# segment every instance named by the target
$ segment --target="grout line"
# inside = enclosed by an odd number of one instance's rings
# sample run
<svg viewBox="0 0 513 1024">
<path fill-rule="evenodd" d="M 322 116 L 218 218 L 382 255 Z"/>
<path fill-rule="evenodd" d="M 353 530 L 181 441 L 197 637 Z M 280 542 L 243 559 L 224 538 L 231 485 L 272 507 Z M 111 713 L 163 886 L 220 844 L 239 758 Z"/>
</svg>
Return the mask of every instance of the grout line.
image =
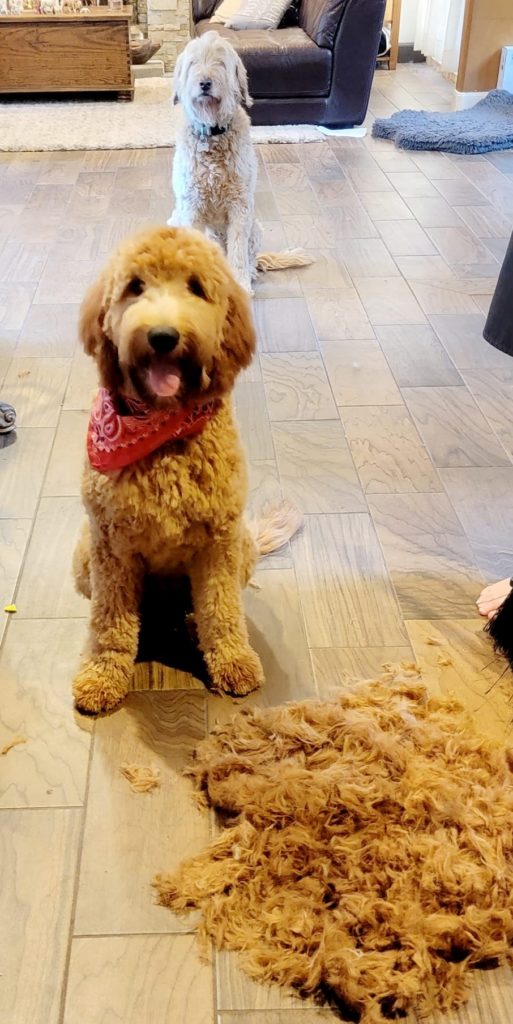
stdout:
<svg viewBox="0 0 513 1024">
<path fill-rule="evenodd" d="M 83 844 L 86 822 L 92 763 L 95 744 L 95 724 L 93 723 L 89 753 L 81 826 L 78 840 L 75 864 L 75 874 L 69 922 L 68 940 L 61 985 L 59 1013 L 58 1020 L 59 1024 L 63 1024 L 69 976 L 70 965 L 78 896 L 83 850 Z"/>
</svg>

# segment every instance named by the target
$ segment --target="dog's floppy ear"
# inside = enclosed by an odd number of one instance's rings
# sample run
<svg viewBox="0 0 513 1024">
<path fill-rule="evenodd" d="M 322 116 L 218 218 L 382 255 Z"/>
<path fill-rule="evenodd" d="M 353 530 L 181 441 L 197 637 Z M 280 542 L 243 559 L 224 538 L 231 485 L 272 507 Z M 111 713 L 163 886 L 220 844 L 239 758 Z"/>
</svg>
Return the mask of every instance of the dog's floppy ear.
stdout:
<svg viewBox="0 0 513 1024">
<path fill-rule="evenodd" d="M 236 77 L 239 90 L 240 100 L 243 105 L 247 108 L 251 107 L 254 104 L 248 90 L 248 78 L 246 69 L 240 57 L 236 54 Z"/>
<path fill-rule="evenodd" d="M 184 51 L 182 51 L 177 60 L 174 71 L 173 82 L 173 104 L 176 105 L 180 102 L 180 96 L 183 86 Z"/>
<path fill-rule="evenodd" d="M 222 391 L 228 392 L 231 388 L 238 373 L 250 364 L 256 348 L 256 335 L 251 312 L 249 296 L 244 289 L 232 280 L 221 345 L 221 358 L 216 361 L 217 381 Z"/>
<path fill-rule="evenodd" d="M 115 391 L 119 390 L 123 379 L 119 364 L 116 347 L 104 330 L 105 306 L 104 298 L 106 283 L 103 274 L 89 289 L 81 305 L 79 320 L 79 336 L 86 353 L 94 358 L 98 366 L 100 381 L 103 386 Z"/>
</svg>

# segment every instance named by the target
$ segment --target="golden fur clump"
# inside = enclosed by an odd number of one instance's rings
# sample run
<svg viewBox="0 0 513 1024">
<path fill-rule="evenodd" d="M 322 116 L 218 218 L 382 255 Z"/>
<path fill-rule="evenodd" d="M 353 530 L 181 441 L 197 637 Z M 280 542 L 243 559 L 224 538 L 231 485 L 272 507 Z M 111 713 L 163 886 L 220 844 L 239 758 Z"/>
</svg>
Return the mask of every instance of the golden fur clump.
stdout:
<svg viewBox="0 0 513 1024">
<path fill-rule="evenodd" d="M 307 702 L 241 712 L 201 744 L 189 773 L 210 804 L 233 816 L 231 823 L 205 852 L 185 863 L 176 873 L 155 880 L 160 902 L 177 911 L 201 909 L 200 939 L 221 949 L 240 951 L 243 968 L 253 979 L 296 988 L 302 994 L 314 994 L 357 1012 L 361 1024 L 375 1024 L 391 1016 L 456 1007 L 466 999 L 470 967 L 512 956 L 513 937 L 513 760 L 508 751 L 481 736 L 457 700 L 431 697 L 419 681 L 402 675 L 387 683 L 382 680 L 366 683 L 330 702 Z"/>
<path fill-rule="evenodd" d="M 113 708 L 127 695 L 138 645 L 140 599 L 145 575 L 186 575 L 190 577 L 199 643 L 215 690 L 241 696 L 263 683 L 262 665 L 249 643 L 240 592 L 250 579 L 258 551 L 243 517 L 247 493 L 246 466 L 232 409 L 231 392 L 238 372 L 250 363 L 256 344 L 248 297 L 236 282 L 218 247 L 194 230 L 158 228 L 123 242 L 83 302 L 79 332 L 85 351 L 97 361 L 100 383 L 114 394 L 140 399 L 152 408 L 177 410 L 181 404 L 214 402 L 216 411 L 199 436 L 167 444 L 121 471 L 105 474 L 94 470 L 86 460 L 81 490 L 88 518 L 74 555 L 75 582 L 80 592 L 91 599 L 91 629 L 87 654 L 73 683 L 77 707 L 92 714 Z M 164 331 L 173 337 L 173 351 L 155 351 L 151 333 Z M 179 390 L 169 395 L 159 386 L 173 373 Z"/>
</svg>

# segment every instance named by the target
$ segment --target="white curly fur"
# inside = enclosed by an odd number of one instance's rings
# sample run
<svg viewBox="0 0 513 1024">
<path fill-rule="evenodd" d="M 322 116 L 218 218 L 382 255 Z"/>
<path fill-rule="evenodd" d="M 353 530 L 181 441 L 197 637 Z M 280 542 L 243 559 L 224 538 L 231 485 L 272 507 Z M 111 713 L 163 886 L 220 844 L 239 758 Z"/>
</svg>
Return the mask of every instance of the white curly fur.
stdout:
<svg viewBox="0 0 513 1024">
<path fill-rule="evenodd" d="M 222 244 L 236 278 L 247 291 L 251 291 L 251 279 L 256 272 L 256 262 L 260 233 L 254 217 L 254 198 L 257 174 L 257 163 L 250 137 L 250 120 L 240 104 L 250 105 L 245 68 L 232 46 L 213 31 L 189 43 L 177 61 L 174 83 L 174 101 L 182 104 L 184 119 L 178 130 L 173 169 L 173 183 L 176 205 L 169 223 L 175 226 L 195 227 L 214 237 Z M 226 128 L 225 134 L 204 137 L 201 133 L 204 126 L 210 128 L 216 125 Z M 200 83 L 207 80 L 212 82 L 209 95 L 203 95 Z"/>
<path fill-rule="evenodd" d="M 247 74 L 242 62 L 231 44 L 216 32 L 211 31 L 187 44 L 176 64 L 174 84 L 174 102 L 182 105 L 184 117 L 177 131 L 176 147 L 173 168 L 173 183 L 176 205 L 168 225 L 198 228 L 221 244 L 236 279 L 249 292 L 258 270 L 269 270 L 306 265 L 312 262 L 311 257 L 299 250 L 290 250 L 284 253 L 259 255 L 261 228 L 255 218 L 255 194 L 257 175 L 257 162 L 250 135 L 250 119 L 241 105 L 249 107 L 252 102 L 248 92 Z M 226 129 L 223 133 L 211 135 L 207 132 L 214 126 Z M 206 95 L 200 83 L 210 82 Z"/>
</svg>

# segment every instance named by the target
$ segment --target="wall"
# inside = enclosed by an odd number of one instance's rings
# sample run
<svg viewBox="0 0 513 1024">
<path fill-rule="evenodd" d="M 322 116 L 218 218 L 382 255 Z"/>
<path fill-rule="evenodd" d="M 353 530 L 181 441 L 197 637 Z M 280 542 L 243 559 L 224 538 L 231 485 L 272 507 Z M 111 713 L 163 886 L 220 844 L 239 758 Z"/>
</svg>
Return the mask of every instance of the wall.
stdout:
<svg viewBox="0 0 513 1024">
<path fill-rule="evenodd" d="M 401 16 L 399 38 L 399 44 L 413 44 L 415 36 L 417 16 L 418 0 L 402 0 Z"/>
<path fill-rule="evenodd" d="M 502 45 L 513 44 L 513 0 L 467 0 L 456 88 L 459 92 L 487 91 L 496 87 Z"/>
<path fill-rule="evenodd" d="M 147 3 L 148 38 L 162 44 L 162 48 L 158 53 L 158 57 L 163 60 L 166 71 L 172 71 L 178 55 L 189 38 L 190 34 L 190 0 L 139 0 L 139 4 Z"/>
</svg>

